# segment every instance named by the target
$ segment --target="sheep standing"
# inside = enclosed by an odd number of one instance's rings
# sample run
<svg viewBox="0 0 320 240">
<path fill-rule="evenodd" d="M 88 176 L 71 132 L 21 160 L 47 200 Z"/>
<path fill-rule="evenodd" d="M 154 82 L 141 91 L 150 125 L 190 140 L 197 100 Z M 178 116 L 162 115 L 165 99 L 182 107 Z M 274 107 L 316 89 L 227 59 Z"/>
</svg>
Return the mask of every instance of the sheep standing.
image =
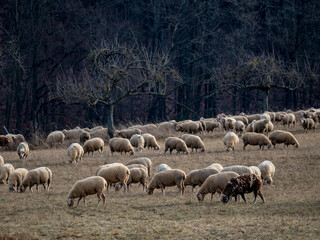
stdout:
<svg viewBox="0 0 320 240">
<path fill-rule="evenodd" d="M 13 146 L 13 142 L 11 138 L 10 137 L 1 135 L 0 138 L 0 147 L 2 147 L 9 148 Z"/>
<path fill-rule="evenodd" d="M 131 160 L 126 164 L 125 165 L 127 166 L 135 164 L 140 164 L 145 166 L 146 168 L 147 166 L 148 174 L 149 178 L 151 174 L 152 161 L 148 158 L 144 157 L 139 157 L 141 158 L 136 158 Z"/>
<path fill-rule="evenodd" d="M 223 191 L 221 195 L 221 201 L 223 201 L 223 203 L 227 203 L 230 199 L 231 201 L 231 196 L 235 196 L 235 201 L 237 201 L 237 195 L 239 195 L 240 194 L 245 203 L 247 203 L 244 194 L 247 193 L 253 192 L 254 194 L 254 202 L 255 204 L 256 200 L 258 194 L 262 200 L 263 204 L 265 202 L 264 198 L 261 192 L 261 179 L 257 176 L 254 174 L 245 174 L 234 178 L 232 178 Z"/>
<path fill-rule="evenodd" d="M 260 168 L 261 174 L 261 179 L 263 180 L 263 184 L 271 184 L 273 183 L 273 179 L 272 179 L 274 175 L 275 171 L 275 167 L 273 163 L 270 161 L 266 160 L 264 161 L 258 165 L 259 170 Z"/>
<path fill-rule="evenodd" d="M 127 183 L 127 189 L 129 192 L 129 188 L 132 183 L 140 183 L 143 187 L 143 192 L 147 184 L 147 179 L 148 175 L 147 170 L 145 170 L 142 168 L 130 168 L 130 174 Z M 117 183 L 115 187 L 116 190 L 119 191 L 123 185 L 121 183 Z"/>
<path fill-rule="evenodd" d="M 315 133 L 315 123 L 313 119 L 311 118 L 303 118 L 300 120 L 301 124 L 305 130 L 305 132 L 306 134 L 309 129 L 313 129 Z"/>
<path fill-rule="evenodd" d="M 21 142 L 17 148 L 17 152 L 19 157 L 20 157 L 21 160 L 26 161 L 29 154 L 29 150 L 30 152 L 28 144 L 25 142 Z"/>
<path fill-rule="evenodd" d="M 198 201 L 203 201 L 205 196 L 209 193 L 211 193 L 211 202 L 213 197 L 213 196 L 216 192 L 220 194 L 224 189 L 228 183 L 230 179 L 231 179 L 240 175 L 234 172 L 222 172 L 220 173 L 214 174 L 209 176 L 204 182 L 198 190 L 196 194 Z"/>
<path fill-rule="evenodd" d="M 9 163 L 7 163 L 3 165 L 0 169 L 0 185 L 1 183 L 3 184 L 7 182 L 9 177 L 9 176 L 14 169 L 13 165 Z"/>
<path fill-rule="evenodd" d="M 68 151 L 68 156 L 70 157 L 70 161 L 68 162 L 72 163 L 73 161 L 77 162 L 82 159 L 82 158 L 84 154 L 84 150 L 82 146 L 80 144 L 76 143 L 73 143 L 69 146 Z"/>
<path fill-rule="evenodd" d="M 97 176 L 100 176 L 104 178 L 107 182 L 107 192 L 109 192 L 109 187 L 113 184 L 120 182 L 126 191 L 126 185 L 129 178 L 130 172 L 130 170 L 125 166 L 118 165 L 118 166 L 103 167 L 98 171 Z"/>
<path fill-rule="evenodd" d="M 290 126 L 291 125 L 295 126 L 296 122 L 296 119 L 294 114 L 290 113 L 291 114 L 280 114 L 280 117 L 283 125 L 286 126 L 286 124 L 289 128 Z"/>
<path fill-rule="evenodd" d="M 27 174 L 28 172 L 28 170 L 24 168 L 18 168 L 11 172 L 10 176 L 9 174 L 8 184 L 8 188 L 9 192 L 11 192 L 18 191 L 18 190 L 21 185 L 23 180 Z"/>
<path fill-rule="evenodd" d="M 136 148 L 137 151 L 141 151 L 143 150 L 145 145 L 145 141 L 142 135 L 136 134 L 135 134 L 130 138 L 130 142 L 132 146 Z"/>
<path fill-rule="evenodd" d="M 193 189 L 197 186 L 201 186 L 206 179 L 208 177 L 213 174 L 216 174 L 221 172 L 214 168 L 205 168 L 203 169 L 199 169 L 193 170 L 186 175 L 186 179 L 184 183 L 185 186 L 192 186 L 192 191 L 193 193 Z"/>
<path fill-rule="evenodd" d="M 117 130 L 115 131 L 114 134 L 115 137 L 118 137 L 130 139 L 134 134 L 138 134 L 141 135 L 142 133 L 142 131 L 140 129 L 136 128 L 127 128 L 129 129 Z"/>
<path fill-rule="evenodd" d="M 145 146 L 143 147 L 147 147 L 149 150 L 149 148 L 153 148 L 155 150 L 160 150 L 160 146 L 157 142 L 155 136 L 152 135 L 148 133 L 146 133 L 141 136 L 143 137 L 145 141 Z"/>
<path fill-rule="evenodd" d="M 134 153 L 134 149 L 129 140 L 124 138 L 119 138 L 115 137 L 115 138 L 110 139 L 109 145 L 112 157 L 114 152 L 120 152 L 122 156 L 122 152 L 124 152 L 126 155 L 127 151 L 130 155 L 133 155 Z"/>
<path fill-rule="evenodd" d="M 175 149 L 177 152 L 178 153 L 183 152 L 184 154 L 188 154 L 188 151 L 186 143 L 181 139 L 176 137 L 168 137 L 165 141 L 165 146 L 164 155 L 169 149 L 171 155 L 173 153 L 171 152 Z"/>
<path fill-rule="evenodd" d="M 268 125 L 270 122 L 270 120 L 266 119 L 263 119 L 256 121 L 253 126 L 253 131 L 257 133 L 263 133 L 267 132 L 268 126 Z"/>
<path fill-rule="evenodd" d="M 114 163 L 113 163 L 102 165 L 98 167 L 95 173 L 95 175 L 97 175 L 99 171 L 103 168 L 117 166 L 125 166 L 125 165 L 121 163 L 116 162 Z"/>
<path fill-rule="evenodd" d="M 246 132 L 254 132 L 254 125 L 256 121 L 257 120 L 253 120 L 250 124 L 248 124 L 246 128 Z"/>
<path fill-rule="evenodd" d="M 23 180 L 20 187 L 20 192 L 25 192 L 26 188 L 29 187 L 29 191 L 32 191 L 32 188 L 35 184 L 38 192 L 38 185 L 41 184 L 43 185 L 44 189 L 45 190 L 49 191 L 50 184 L 52 181 L 52 173 L 50 169 L 46 167 L 40 167 L 29 171 Z M 47 184 L 47 187 L 44 185 Z"/>
<path fill-rule="evenodd" d="M 242 138 L 244 146 L 243 147 L 244 151 L 247 145 L 255 145 L 253 146 L 259 145 L 260 149 L 264 149 L 264 146 L 267 146 L 269 150 L 272 144 L 268 137 L 262 134 L 251 132 L 248 133 L 245 133 Z"/>
<path fill-rule="evenodd" d="M 234 149 L 235 145 L 239 143 L 239 138 L 236 134 L 232 132 L 229 132 L 224 136 L 223 141 L 224 145 L 227 147 L 227 151 L 229 151 L 233 150 L 234 152 Z"/>
<path fill-rule="evenodd" d="M 46 140 L 50 147 L 51 147 L 55 146 L 59 144 L 62 145 L 63 141 L 64 143 L 65 136 L 62 131 L 55 131 L 53 132 L 52 132 L 48 135 Z"/>
<path fill-rule="evenodd" d="M 186 122 L 182 123 L 176 125 L 176 130 L 179 131 L 188 133 L 193 134 L 199 132 L 199 123 L 191 121 L 190 122 Z"/>
<path fill-rule="evenodd" d="M 185 190 L 184 182 L 186 178 L 186 173 L 179 169 L 167 169 L 169 170 L 162 171 L 155 174 L 151 180 L 147 188 L 147 193 L 151 195 L 153 194 L 155 188 L 159 189 L 160 187 L 164 196 L 165 194 L 165 187 L 177 186 L 183 196 L 184 192 L 184 188 Z"/>
<path fill-rule="evenodd" d="M 82 144 L 83 145 L 86 141 L 90 139 L 91 137 L 90 133 L 86 131 L 83 131 L 80 135 L 80 144 Z"/>
<path fill-rule="evenodd" d="M 4 159 L 0 154 L 0 169 L 4 164 Z"/>
<path fill-rule="evenodd" d="M 251 115 L 248 115 L 246 116 L 248 120 L 248 124 L 249 124 L 255 120 L 256 121 L 260 120 L 260 114 L 255 114 Z"/>
<path fill-rule="evenodd" d="M 247 117 L 243 116 L 233 116 L 232 118 L 236 120 L 236 121 L 240 121 L 244 123 L 245 127 L 246 126 L 249 124 L 248 119 Z"/>
<path fill-rule="evenodd" d="M 205 150 L 205 146 L 200 137 L 198 136 L 193 135 L 189 134 L 185 134 L 180 138 L 186 143 L 187 147 L 192 149 L 192 153 L 194 149 L 200 149 L 200 152 L 204 152 Z"/>
<path fill-rule="evenodd" d="M 221 127 L 220 123 L 216 122 L 218 121 L 211 120 L 205 119 L 207 120 L 202 120 L 202 122 L 205 126 L 205 129 L 204 130 L 209 133 L 214 131 L 214 129 Z"/>
<path fill-rule="evenodd" d="M 284 143 L 284 146 L 287 146 L 292 145 L 297 148 L 299 147 L 299 144 L 295 137 L 289 132 L 280 130 L 275 130 L 277 131 L 273 131 L 269 136 L 269 138 L 271 142 L 275 149 L 275 145 L 278 144 Z"/>
<path fill-rule="evenodd" d="M 236 132 L 238 135 L 242 135 L 242 134 L 245 130 L 246 129 L 245 125 L 241 120 L 240 122 L 239 120 L 235 122 L 235 128 Z"/>
<path fill-rule="evenodd" d="M 156 172 L 156 173 L 171 169 L 171 167 L 166 164 L 161 164 L 157 167 Z"/>
<path fill-rule="evenodd" d="M 100 138 L 93 138 L 86 141 L 83 146 L 84 154 L 88 153 L 88 156 L 90 152 L 92 152 L 92 156 L 94 151 L 99 151 L 102 155 L 102 153 L 104 149 L 104 141 Z"/>
<path fill-rule="evenodd" d="M 105 179 L 101 177 L 97 176 L 92 176 L 76 182 L 73 186 L 68 195 L 67 203 L 70 208 L 74 205 L 74 199 L 79 198 L 79 199 L 76 206 L 78 206 L 79 202 L 83 198 L 84 202 L 84 206 L 86 207 L 86 203 L 85 198 L 89 195 L 97 194 L 98 200 L 98 206 L 101 199 L 103 199 L 103 205 L 105 205 L 105 197 L 104 192 L 107 187 L 107 183 Z"/>
</svg>

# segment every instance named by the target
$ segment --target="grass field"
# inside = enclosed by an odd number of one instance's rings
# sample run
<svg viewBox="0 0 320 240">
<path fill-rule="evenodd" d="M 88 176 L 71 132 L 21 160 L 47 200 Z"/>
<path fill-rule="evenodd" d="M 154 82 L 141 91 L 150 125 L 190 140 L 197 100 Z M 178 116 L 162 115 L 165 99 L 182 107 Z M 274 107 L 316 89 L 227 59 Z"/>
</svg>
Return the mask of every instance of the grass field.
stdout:
<svg viewBox="0 0 320 240">
<path fill-rule="evenodd" d="M 108 146 L 102 155 L 96 153 L 92 156 L 85 156 L 79 164 L 69 164 L 66 149 L 42 150 L 35 150 L 30 153 L 27 165 L 21 163 L 16 152 L 0 152 L 6 163 L 12 163 L 15 168 L 25 167 L 29 170 L 41 166 L 48 166 L 53 171 L 53 182 L 49 192 L 45 192 L 41 186 L 39 192 L 9 193 L 6 185 L 0 185 L 0 239 L 182 239 L 320 239 L 320 132 L 304 134 L 300 127 L 290 129 L 300 143 L 300 148 L 296 149 L 291 146 L 287 149 L 278 144 L 276 149 L 260 151 L 258 147 L 248 146 L 246 151 L 242 150 L 242 139 L 234 152 L 227 153 L 222 142 L 224 133 L 220 131 L 202 136 L 207 149 L 206 153 L 197 153 L 186 155 L 163 155 L 164 142 L 160 140 L 161 151 L 148 150 L 138 153 L 133 157 L 117 154 L 112 158 Z M 107 205 L 96 207 L 97 199 L 95 195 L 87 197 L 87 205 L 85 209 L 82 200 L 77 208 L 69 208 L 66 202 L 68 193 L 75 181 L 93 175 L 98 166 L 106 163 L 117 162 L 125 163 L 132 158 L 142 156 L 149 157 L 153 163 L 153 174 L 158 164 L 165 163 L 174 168 L 183 169 L 187 174 L 190 170 L 206 167 L 215 161 L 225 166 L 237 164 L 248 165 L 257 165 L 267 159 L 273 162 L 276 167 L 273 186 L 263 186 L 262 192 L 266 200 L 264 205 L 258 197 L 256 205 L 252 204 L 253 194 L 247 194 L 248 204 L 231 202 L 227 204 L 220 203 L 218 194 L 214 195 L 212 203 L 209 195 L 199 204 L 190 186 L 186 188 L 185 196 L 180 196 L 176 187 L 166 188 L 166 196 L 162 196 L 161 191 L 156 189 L 154 195 L 150 196 L 142 191 L 142 186 L 133 185 L 129 193 L 117 192 L 112 189 L 107 195 Z"/>
</svg>

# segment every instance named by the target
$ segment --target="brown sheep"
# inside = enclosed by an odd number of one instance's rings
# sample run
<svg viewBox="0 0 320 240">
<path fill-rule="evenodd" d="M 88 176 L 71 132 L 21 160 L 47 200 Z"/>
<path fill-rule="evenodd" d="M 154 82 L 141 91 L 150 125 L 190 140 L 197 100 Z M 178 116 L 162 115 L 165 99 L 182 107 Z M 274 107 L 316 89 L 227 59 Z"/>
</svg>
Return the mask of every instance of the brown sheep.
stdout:
<svg viewBox="0 0 320 240">
<path fill-rule="evenodd" d="M 289 132 L 280 130 L 275 130 L 277 131 L 273 131 L 270 135 L 269 138 L 271 142 L 275 149 L 275 145 L 278 144 L 284 143 L 284 146 L 287 146 L 292 145 L 297 148 L 299 147 L 299 144 L 295 137 Z"/>
<path fill-rule="evenodd" d="M 305 132 L 306 134 L 309 129 L 313 129 L 315 133 L 315 123 L 313 119 L 309 118 L 303 118 L 300 120 L 301 124 L 305 130 Z"/>
</svg>

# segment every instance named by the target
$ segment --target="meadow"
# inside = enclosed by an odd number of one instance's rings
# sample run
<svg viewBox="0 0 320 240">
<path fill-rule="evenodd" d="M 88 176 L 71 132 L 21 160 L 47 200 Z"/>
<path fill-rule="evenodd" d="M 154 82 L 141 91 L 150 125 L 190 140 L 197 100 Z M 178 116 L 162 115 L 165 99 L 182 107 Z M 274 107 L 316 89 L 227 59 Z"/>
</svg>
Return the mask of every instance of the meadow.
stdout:
<svg viewBox="0 0 320 240">
<path fill-rule="evenodd" d="M 48 193 L 40 186 L 38 191 L 19 193 L 9 193 L 6 185 L 0 185 L 0 239 L 183 239 L 320 239 L 320 133 L 319 129 L 305 134 L 300 125 L 289 129 L 300 143 L 300 148 L 286 147 L 278 144 L 275 149 L 260 151 L 258 146 L 249 146 L 243 151 L 242 139 L 233 152 L 227 152 L 222 140 L 225 133 L 219 129 L 210 134 L 200 135 L 208 149 L 203 153 L 192 153 L 188 155 L 174 154 L 163 154 L 164 140 L 160 140 L 161 151 L 146 150 L 131 156 L 115 153 L 112 158 L 107 145 L 102 155 L 97 152 L 92 156 L 85 156 L 78 164 L 68 164 L 67 148 L 32 150 L 25 165 L 20 161 L 16 152 L 4 151 L 0 149 L 6 163 L 12 163 L 15 168 L 25 167 L 29 170 L 41 166 L 48 166 L 53 171 L 53 182 Z M 134 157 L 150 157 L 153 163 L 152 174 L 160 163 L 165 163 L 172 167 L 181 169 L 187 173 L 191 170 L 206 167 L 213 163 L 219 163 L 225 166 L 237 164 L 255 166 L 266 160 L 272 161 L 276 168 L 273 185 L 263 185 L 262 192 L 266 201 L 264 205 L 259 197 L 256 204 L 252 204 L 254 194 L 246 194 L 248 204 L 231 201 L 227 204 L 221 203 L 219 196 L 215 193 L 212 203 L 208 194 L 202 203 L 198 201 L 190 186 L 186 188 L 185 194 L 180 196 L 176 187 L 166 188 L 166 196 L 162 195 L 161 190 L 156 189 L 153 195 L 147 195 L 138 184 L 132 186 L 126 195 L 122 190 L 117 192 L 113 189 L 106 193 L 107 203 L 105 207 L 101 204 L 97 207 L 97 195 L 87 196 L 87 207 L 83 207 L 83 201 L 75 208 L 69 208 L 66 203 L 68 192 L 77 180 L 93 175 L 99 165 L 115 162 L 125 163 Z M 275 129 L 283 129 L 277 125 Z"/>
</svg>

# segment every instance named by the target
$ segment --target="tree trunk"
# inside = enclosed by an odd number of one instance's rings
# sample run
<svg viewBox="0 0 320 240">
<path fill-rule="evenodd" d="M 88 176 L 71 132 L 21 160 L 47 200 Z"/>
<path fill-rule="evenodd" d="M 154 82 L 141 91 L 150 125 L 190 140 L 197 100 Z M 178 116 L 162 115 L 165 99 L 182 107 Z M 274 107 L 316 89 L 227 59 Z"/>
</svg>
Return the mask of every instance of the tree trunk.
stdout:
<svg viewBox="0 0 320 240">
<path fill-rule="evenodd" d="M 262 99 L 263 97 L 262 102 L 262 108 L 263 112 L 268 111 L 268 106 L 269 94 L 269 90 L 263 90 L 261 91 L 262 93 Z"/>
<path fill-rule="evenodd" d="M 114 105 L 106 105 L 105 108 L 105 121 L 108 129 L 108 133 L 110 138 L 113 138 L 114 134 Z"/>
</svg>

